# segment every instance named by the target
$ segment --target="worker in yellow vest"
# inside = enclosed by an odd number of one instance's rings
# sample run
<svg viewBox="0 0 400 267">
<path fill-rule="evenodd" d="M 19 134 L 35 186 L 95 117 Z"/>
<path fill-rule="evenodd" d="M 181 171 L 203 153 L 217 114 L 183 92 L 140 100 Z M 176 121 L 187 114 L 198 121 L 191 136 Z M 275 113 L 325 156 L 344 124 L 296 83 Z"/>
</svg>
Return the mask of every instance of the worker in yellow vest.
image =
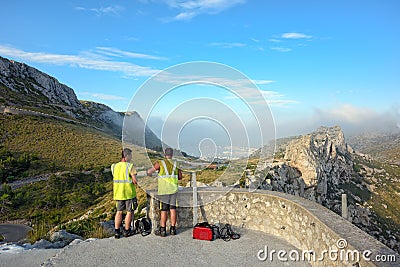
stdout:
<svg viewBox="0 0 400 267">
<path fill-rule="evenodd" d="M 124 237 L 128 237 L 133 235 L 134 231 L 131 227 L 131 223 L 134 215 L 134 211 L 137 207 L 136 189 L 135 186 L 137 184 L 136 173 L 137 173 L 131 162 L 132 156 L 132 150 L 128 148 L 124 148 L 122 152 L 122 157 L 121 161 L 115 164 L 112 164 L 111 169 L 113 177 L 113 198 L 116 202 L 116 206 L 117 210 L 115 217 L 115 238 L 121 238 L 121 233 L 120 228 L 121 228 L 123 213 L 126 209 L 125 226 L 123 232 Z"/>
<path fill-rule="evenodd" d="M 176 235 L 176 229 L 177 213 L 176 209 L 177 205 L 178 180 L 182 180 L 182 174 L 181 170 L 177 167 L 177 162 L 172 160 L 173 154 L 173 148 L 166 148 L 164 152 L 165 159 L 156 162 L 153 167 L 148 170 L 147 173 L 148 176 L 157 171 L 158 171 L 158 196 L 160 203 L 161 216 L 160 217 L 160 227 L 155 232 L 155 234 L 162 237 L 166 237 L 166 226 L 168 211 L 170 212 L 170 224 L 171 222 L 170 233 L 172 235 Z"/>
</svg>

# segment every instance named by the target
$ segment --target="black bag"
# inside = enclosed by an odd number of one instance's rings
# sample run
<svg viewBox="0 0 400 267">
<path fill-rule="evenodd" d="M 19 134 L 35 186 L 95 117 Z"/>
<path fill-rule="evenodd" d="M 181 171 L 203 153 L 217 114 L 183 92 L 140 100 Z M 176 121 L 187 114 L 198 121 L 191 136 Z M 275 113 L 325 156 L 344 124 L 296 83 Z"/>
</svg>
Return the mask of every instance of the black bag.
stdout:
<svg viewBox="0 0 400 267">
<path fill-rule="evenodd" d="M 219 229 L 219 238 L 223 239 L 224 241 L 235 240 L 240 238 L 240 234 L 233 232 L 233 231 L 230 224 L 224 224 L 226 225 Z"/>
<path fill-rule="evenodd" d="M 136 233 L 140 233 L 143 236 L 149 235 L 151 232 L 151 222 L 148 218 L 144 217 L 143 218 L 136 220 L 135 225 L 135 229 Z"/>
</svg>

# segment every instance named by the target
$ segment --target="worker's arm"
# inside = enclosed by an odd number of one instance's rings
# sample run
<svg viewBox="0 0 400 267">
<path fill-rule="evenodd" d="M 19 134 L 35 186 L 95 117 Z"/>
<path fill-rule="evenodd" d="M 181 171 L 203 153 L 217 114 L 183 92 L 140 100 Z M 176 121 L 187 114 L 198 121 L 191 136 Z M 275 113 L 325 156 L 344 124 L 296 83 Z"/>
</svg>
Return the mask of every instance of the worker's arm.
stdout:
<svg viewBox="0 0 400 267">
<path fill-rule="evenodd" d="M 137 173 L 135 169 L 133 167 L 131 170 L 132 183 L 135 184 L 137 184 L 138 183 L 137 178 Z"/>
<path fill-rule="evenodd" d="M 178 180 L 182 180 L 182 172 L 179 168 L 178 173 Z"/>
<path fill-rule="evenodd" d="M 138 183 L 137 179 L 136 174 L 132 174 L 132 182 L 133 184 L 137 184 Z"/>
<path fill-rule="evenodd" d="M 160 168 L 160 166 L 158 162 L 156 162 L 153 167 L 147 170 L 147 176 L 151 176 L 152 174 L 153 173 L 159 170 Z"/>
</svg>

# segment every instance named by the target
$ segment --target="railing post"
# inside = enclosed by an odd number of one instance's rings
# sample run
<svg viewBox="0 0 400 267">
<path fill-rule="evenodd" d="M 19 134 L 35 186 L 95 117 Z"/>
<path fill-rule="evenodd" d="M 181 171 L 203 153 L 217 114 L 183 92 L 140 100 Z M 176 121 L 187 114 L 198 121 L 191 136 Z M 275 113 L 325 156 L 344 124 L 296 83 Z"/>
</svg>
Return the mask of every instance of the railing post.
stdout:
<svg viewBox="0 0 400 267">
<path fill-rule="evenodd" d="M 348 219 L 348 215 L 347 200 L 347 195 L 345 194 L 340 195 L 342 196 L 342 217 L 346 219 L 346 220 Z"/>
<path fill-rule="evenodd" d="M 192 177 L 191 181 L 193 190 L 193 226 L 195 226 L 198 222 L 198 215 L 197 208 L 198 210 L 197 193 L 197 187 L 196 176 L 196 172 L 192 172 L 191 179 Z"/>
</svg>

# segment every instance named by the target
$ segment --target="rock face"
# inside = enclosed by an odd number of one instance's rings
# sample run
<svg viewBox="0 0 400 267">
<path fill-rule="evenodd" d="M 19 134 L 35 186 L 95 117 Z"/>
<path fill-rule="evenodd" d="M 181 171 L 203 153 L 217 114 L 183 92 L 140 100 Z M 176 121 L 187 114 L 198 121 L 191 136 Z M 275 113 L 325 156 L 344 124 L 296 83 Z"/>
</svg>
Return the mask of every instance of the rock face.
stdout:
<svg viewBox="0 0 400 267">
<path fill-rule="evenodd" d="M 120 112 L 116 112 L 106 105 L 90 101 L 80 101 L 72 88 L 60 83 L 54 78 L 38 70 L 23 63 L 17 62 L 0 57 L 0 106 L 5 106 L 21 108 L 18 114 L 29 114 L 29 111 L 39 111 L 43 114 L 52 114 L 53 117 L 71 118 L 76 121 L 91 125 L 117 136 L 121 136 L 125 116 L 130 124 L 135 126 L 132 136 L 132 143 L 149 148 L 161 147 L 162 144 L 158 137 L 147 127 L 141 117 L 137 113 L 133 111 L 126 114 Z"/>
<path fill-rule="evenodd" d="M 99 126 L 106 127 L 112 131 L 115 131 L 116 134 L 120 135 L 122 130 L 124 115 L 123 113 L 116 112 L 106 105 L 90 101 L 81 101 L 82 107 L 81 111 L 84 117 L 89 118 L 92 122 Z"/>
<path fill-rule="evenodd" d="M 54 242 L 52 243 L 59 242 L 63 242 L 64 244 L 64 246 L 72 242 L 73 240 L 78 239 L 82 240 L 84 239 L 80 236 L 75 234 L 68 233 L 68 232 L 64 230 L 60 230 L 51 234 L 50 238 L 50 242 Z"/>
<path fill-rule="evenodd" d="M 284 158 L 289 166 L 298 170 L 304 182 L 305 188 L 313 188 L 305 197 L 315 200 L 320 203 L 329 203 L 337 199 L 339 184 L 350 181 L 351 178 L 357 176 L 353 168 L 353 163 L 351 155 L 353 151 L 350 147 L 346 145 L 344 135 L 339 126 L 330 128 L 324 127 L 319 128 L 316 132 L 309 134 L 293 140 L 287 146 Z"/>
<path fill-rule="evenodd" d="M 70 87 L 60 83 L 54 78 L 42 72 L 23 63 L 13 61 L 0 57 L 0 85 L 10 90 L 14 93 L 19 96 L 9 100 L 14 101 L 18 101 L 22 98 L 32 99 L 36 98 L 41 100 L 43 104 L 52 105 L 63 108 L 67 107 L 72 108 L 81 108 L 81 105 L 74 92 Z"/>
<path fill-rule="evenodd" d="M 367 203 L 372 193 L 373 187 L 360 172 L 356 171 L 355 157 L 367 157 L 355 151 L 345 142 L 344 134 L 339 126 L 333 127 L 321 127 L 315 132 L 294 138 L 286 144 L 281 157 L 265 165 L 264 169 L 258 170 L 254 176 L 248 170 L 247 179 L 247 185 L 251 188 L 258 188 L 282 192 L 303 197 L 316 202 L 341 215 L 342 194 L 346 194 L 348 201 L 348 220 L 395 250 L 400 250 L 399 245 L 391 246 L 399 243 L 398 238 L 393 235 L 383 238 L 383 231 L 378 225 L 377 215 L 372 211 Z"/>
<path fill-rule="evenodd" d="M 330 207 L 340 208 L 334 205 L 340 204 L 341 194 L 341 185 L 348 182 L 359 175 L 353 169 L 352 155 L 353 151 L 345 142 L 345 138 L 339 126 L 330 128 L 324 127 L 319 128 L 316 132 L 295 138 L 286 145 L 284 156 L 280 161 L 275 161 L 267 167 L 269 169 L 266 177 L 261 183 L 263 188 L 273 190 L 280 191 L 304 197 L 308 199 L 313 200 Z"/>
<path fill-rule="evenodd" d="M 27 249 L 53 249 L 62 248 L 68 245 L 72 242 L 84 239 L 80 236 L 66 232 L 65 230 L 61 230 L 53 233 L 50 236 L 50 242 L 49 240 L 41 239 L 37 241 L 32 245 L 28 243 L 24 244 L 22 244 L 23 247 Z"/>
<path fill-rule="evenodd" d="M 339 178 L 336 169 L 341 167 L 341 165 L 346 166 L 353 163 L 351 162 L 346 162 L 346 158 L 344 156 L 348 151 L 341 128 L 337 126 L 331 128 L 321 127 L 316 132 L 301 137 L 290 142 L 286 149 L 285 160 L 289 161 L 291 166 L 297 168 L 301 173 L 304 180 L 307 185 L 312 185 L 317 183 L 321 180 L 326 180 L 326 176 L 334 175 L 335 183 Z"/>
</svg>

